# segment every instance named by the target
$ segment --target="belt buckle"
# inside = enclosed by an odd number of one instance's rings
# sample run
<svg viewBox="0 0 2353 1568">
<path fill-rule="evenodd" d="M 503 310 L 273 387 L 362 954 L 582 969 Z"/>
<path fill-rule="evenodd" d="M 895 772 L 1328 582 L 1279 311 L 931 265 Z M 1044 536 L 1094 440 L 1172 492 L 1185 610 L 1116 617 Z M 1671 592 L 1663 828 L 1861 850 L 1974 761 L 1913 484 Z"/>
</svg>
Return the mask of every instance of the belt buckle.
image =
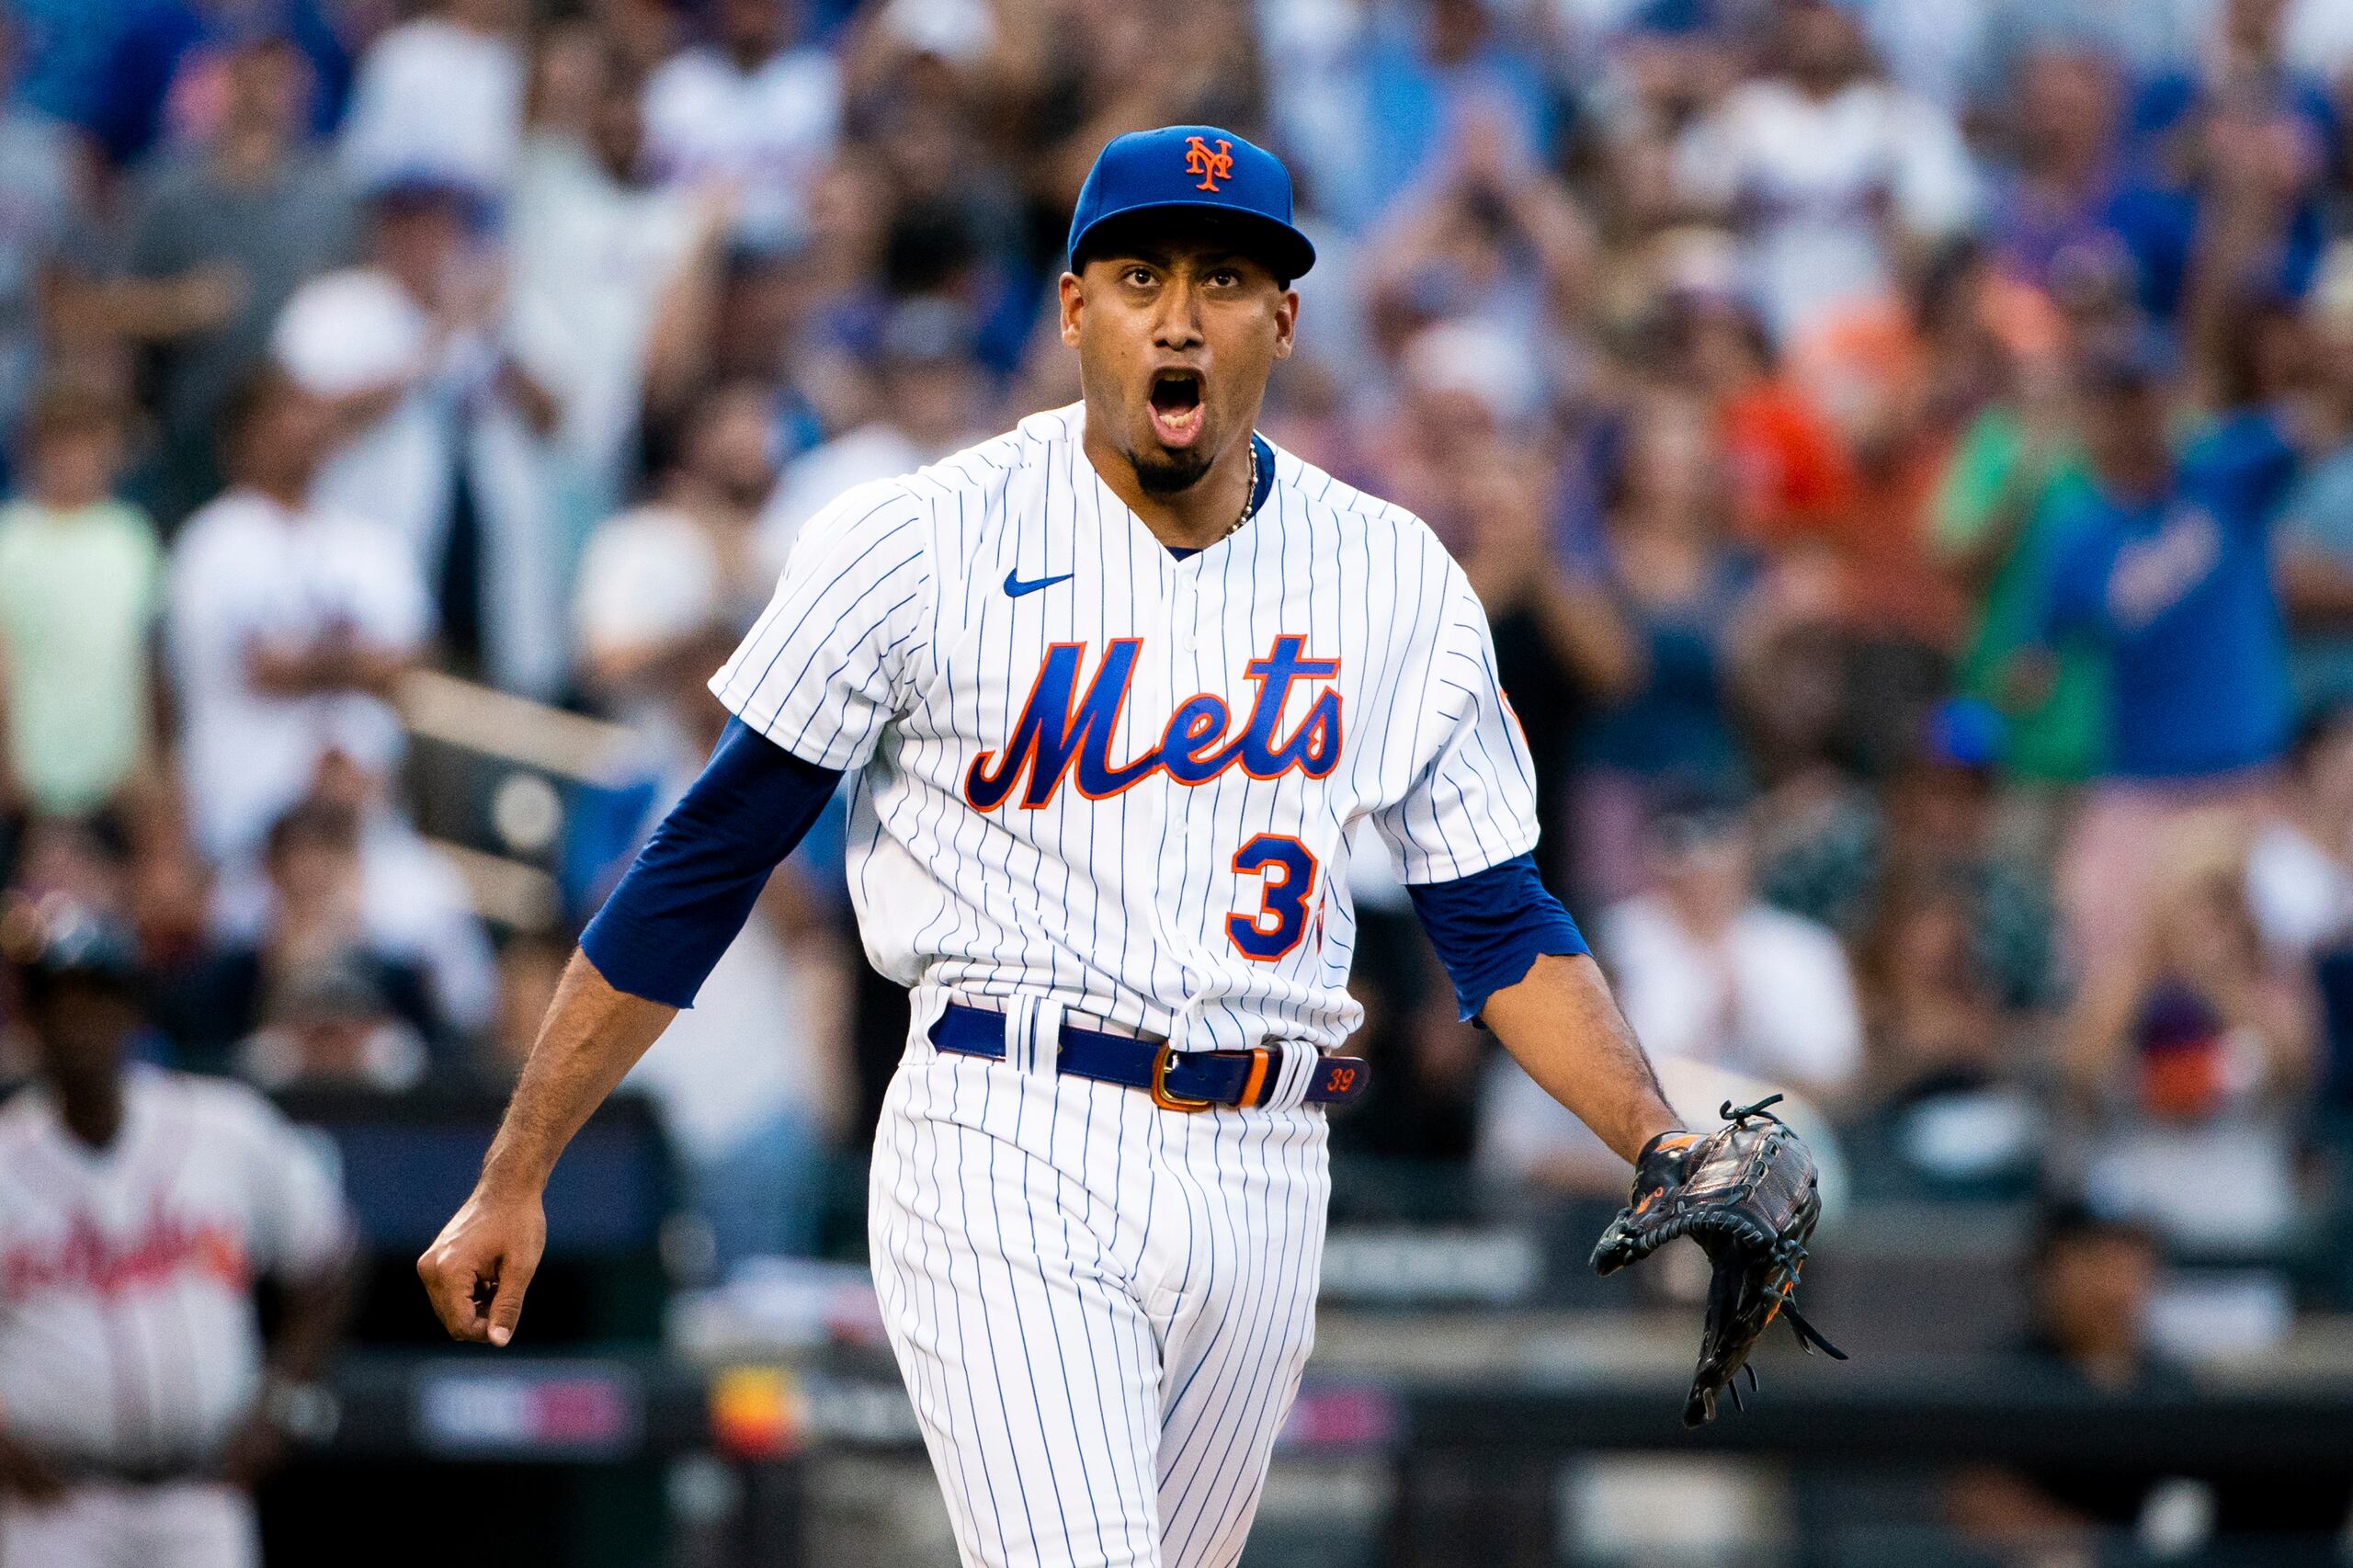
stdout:
<svg viewBox="0 0 2353 1568">
<path fill-rule="evenodd" d="M 1161 1108 L 1190 1114 L 1211 1108 L 1214 1102 L 1173 1094 L 1167 1089 L 1165 1081 L 1175 1055 L 1172 1044 L 1164 1041 L 1155 1053 L 1149 1090 L 1153 1102 Z"/>
</svg>

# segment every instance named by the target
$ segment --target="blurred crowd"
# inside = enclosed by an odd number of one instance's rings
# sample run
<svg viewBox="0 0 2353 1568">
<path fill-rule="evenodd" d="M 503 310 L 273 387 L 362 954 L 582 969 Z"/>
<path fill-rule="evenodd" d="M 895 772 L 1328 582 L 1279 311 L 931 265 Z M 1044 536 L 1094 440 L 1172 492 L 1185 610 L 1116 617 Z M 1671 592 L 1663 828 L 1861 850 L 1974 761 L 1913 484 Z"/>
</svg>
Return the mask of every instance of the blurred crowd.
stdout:
<svg viewBox="0 0 2353 1568">
<path fill-rule="evenodd" d="M 2311 0 L 1197 0 L 1180 12 L 1101 0 L 8 0 L 0 137 L 0 879 L 17 905 L 72 904 L 131 929 L 149 975 L 152 1057 L 267 1085 L 339 1082 L 386 1093 L 510 1075 L 616 848 L 563 881 L 588 892 L 550 924 L 484 919 L 479 862 L 419 831 L 402 699 L 426 669 L 625 727 L 657 821 L 724 718 L 701 684 L 757 611 L 799 523 L 848 484 L 912 468 L 1077 392 L 1049 309 L 1075 188 L 1106 138 L 1148 123 L 1215 121 L 1285 155 L 1320 257 L 1261 423 L 1271 439 L 1428 519 L 1469 570 L 1545 783 L 1543 860 L 1692 1115 L 1758 1081 L 1791 1091 L 1858 1194 L 2103 1194 L 2189 1248 L 2282 1249 L 2341 1217 L 2353 1009 L 2353 6 Z M 856 1153 L 904 1028 L 904 1003 L 862 962 L 824 834 L 776 879 L 743 938 L 636 1079 L 662 1108 L 723 1257 L 804 1248 L 828 1156 Z M 1338 1146 L 1576 1193 L 1623 1178 L 1453 1007 L 1397 887 L 1360 885 L 1371 1100 L 1336 1131 Z"/>
</svg>

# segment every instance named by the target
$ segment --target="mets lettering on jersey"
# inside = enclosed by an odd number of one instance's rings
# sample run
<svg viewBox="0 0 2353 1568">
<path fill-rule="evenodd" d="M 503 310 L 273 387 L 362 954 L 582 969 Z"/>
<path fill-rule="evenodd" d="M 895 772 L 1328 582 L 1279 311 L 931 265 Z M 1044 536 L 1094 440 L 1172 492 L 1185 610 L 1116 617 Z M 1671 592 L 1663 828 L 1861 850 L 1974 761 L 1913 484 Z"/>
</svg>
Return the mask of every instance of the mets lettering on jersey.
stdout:
<svg viewBox="0 0 2353 1568">
<path fill-rule="evenodd" d="M 870 958 L 914 993 L 915 1027 L 877 1131 L 870 1209 L 877 1290 L 969 1563 L 1232 1564 L 1309 1347 L 1328 1179 L 1322 1109 L 1302 1103 L 1316 1054 L 1340 1045 L 1361 1016 L 1345 988 L 1356 927 L 1346 892 L 1353 827 L 1369 818 L 1413 882 L 1464 878 L 1527 851 L 1536 840 L 1530 760 L 1499 693 L 1485 618 L 1461 573 L 1421 522 L 1261 443 L 1269 485 L 1246 525 L 1200 553 L 1176 559 L 1103 482 L 1081 449 L 1081 408 L 1053 411 L 911 476 L 853 489 L 805 526 L 770 607 L 712 686 L 742 722 L 816 766 L 857 770 L 848 876 Z M 1197 1050 L 1279 1048 L 1263 1106 L 1181 1115 L 1132 1090 L 1055 1073 L 1063 1019 Z M 928 1031 L 951 1002 L 1005 1015 L 1003 1061 L 938 1051 Z"/>
<path fill-rule="evenodd" d="M 1294 768 L 1312 778 L 1324 778 L 1339 759 L 1342 702 L 1337 689 L 1324 691 L 1286 740 L 1275 739 L 1290 687 L 1297 680 L 1329 681 L 1338 674 L 1338 661 L 1302 659 L 1302 637 L 1282 635 L 1267 656 L 1245 666 L 1245 678 L 1261 683 L 1243 733 L 1228 741 L 1231 710 L 1222 698 L 1206 692 L 1188 698 L 1171 715 L 1157 744 L 1117 767 L 1108 761 L 1112 740 L 1121 722 L 1142 642 L 1134 638 L 1112 641 L 1075 710 L 1071 699 L 1086 644 L 1058 643 L 1050 648 L 1000 761 L 983 752 L 966 773 L 965 798 L 977 810 L 987 812 L 1005 802 L 1026 772 L 1021 805 L 1031 810 L 1046 806 L 1075 761 L 1077 789 L 1090 800 L 1102 800 L 1142 783 L 1162 771 L 1180 785 L 1200 787 L 1238 765 L 1253 778 L 1270 780 Z"/>
</svg>

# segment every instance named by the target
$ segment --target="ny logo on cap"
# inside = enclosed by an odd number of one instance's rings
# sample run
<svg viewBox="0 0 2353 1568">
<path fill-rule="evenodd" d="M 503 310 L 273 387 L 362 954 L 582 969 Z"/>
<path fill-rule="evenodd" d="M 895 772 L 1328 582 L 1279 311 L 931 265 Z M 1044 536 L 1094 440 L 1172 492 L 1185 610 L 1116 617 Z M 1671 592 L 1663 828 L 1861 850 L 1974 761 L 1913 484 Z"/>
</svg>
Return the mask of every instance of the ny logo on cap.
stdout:
<svg viewBox="0 0 2353 1568">
<path fill-rule="evenodd" d="M 1188 173 L 1202 176 L 1196 188 L 1210 191 L 1219 190 L 1217 180 L 1231 177 L 1233 165 L 1230 141 L 1220 137 L 1212 152 L 1201 136 L 1188 136 L 1185 166 Z"/>
</svg>

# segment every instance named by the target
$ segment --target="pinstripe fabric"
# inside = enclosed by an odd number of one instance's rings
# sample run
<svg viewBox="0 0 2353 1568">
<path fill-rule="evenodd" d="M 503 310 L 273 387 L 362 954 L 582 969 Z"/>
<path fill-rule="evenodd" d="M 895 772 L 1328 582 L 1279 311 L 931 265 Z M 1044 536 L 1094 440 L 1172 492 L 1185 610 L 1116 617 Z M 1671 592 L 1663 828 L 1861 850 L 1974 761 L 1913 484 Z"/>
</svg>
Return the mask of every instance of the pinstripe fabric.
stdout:
<svg viewBox="0 0 2353 1568">
<path fill-rule="evenodd" d="M 1328 1186 L 1324 1116 L 1301 1103 L 1314 1053 L 1339 1046 L 1361 1019 L 1345 987 L 1356 926 L 1347 897 L 1350 827 L 1370 816 L 1410 881 L 1454 880 L 1524 853 L 1536 840 L 1531 765 L 1498 688 L 1485 618 L 1461 571 L 1420 522 L 1278 450 L 1271 492 L 1245 528 L 1182 562 L 1172 558 L 1087 463 L 1076 406 L 1029 417 L 1014 431 L 907 477 L 854 488 L 803 527 L 770 607 L 711 686 L 737 717 L 813 764 L 857 770 L 848 874 L 869 959 L 915 994 L 915 1029 L 877 1133 L 870 1208 L 875 1281 L 968 1563 L 1224 1565 L 1238 1558 L 1275 1437 L 1308 1354 Z M 1145 1095 L 1054 1074 L 1053 1031 L 1066 1012 L 1198 1049 L 1284 1044 L 1270 1105 L 1252 1112 L 1164 1113 Z M 1007 1014 L 1006 1062 L 938 1055 L 923 1032 L 951 998 Z"/>
<path fill-rule="evenodd" d="M 917 1039 L 886 1096 L 869 1195 L 873 1268 L 884 1316 L 949 1506 L 967 1564 L 1187 1568 L 1237 1561 L 1275 1441 L 1309 1354 L 1329 1181 L 1323 1114 L 1308 1108 L 1175 1116 L 1126 1088 L 1012 1071 L 980 1059 L 938 1054 Z"/>
</svg>

